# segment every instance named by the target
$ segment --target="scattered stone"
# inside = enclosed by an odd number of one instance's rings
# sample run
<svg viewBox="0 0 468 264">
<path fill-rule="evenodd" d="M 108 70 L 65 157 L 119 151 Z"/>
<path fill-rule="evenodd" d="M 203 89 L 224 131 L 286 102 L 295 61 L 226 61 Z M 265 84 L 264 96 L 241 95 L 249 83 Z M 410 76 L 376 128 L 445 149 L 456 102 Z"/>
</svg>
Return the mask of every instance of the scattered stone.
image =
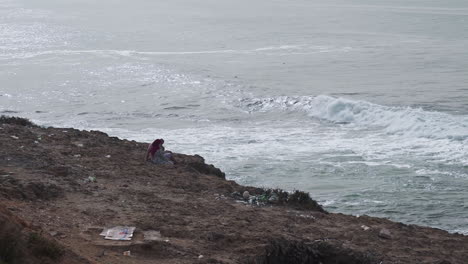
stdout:
<svg viewBox="0 0 468 264">
<path fill-rule="evenodd" d="M 362 225 L 361 228 L 365 231 L 369 230 L 371 228 L 365 225 Z"/>
<path fill-rule="evenodd" d="M 198 258 L 201 259 L 205 256 L 202 255 L 199 255 Z"/>
<path fill-rule="evenodd" d="M 9 136 L 12 138 L 16 140 L 20 138 L 16 136 Z"/>
<path fill-rule="evenodd" d="M 244 199 L 247 200 L 250 198 L 250 193 L 248 191 L 244 191 L 243 196 Z"/>
<path fill-rule="evenodd" d="M 391 233 L 388 229 L 384 228 L 382 229 L 381 229 L 378 235 L 380 238 L 387 239 L 391 239 L 392 237 Z"/>
<path fill-rule="evenodd" d="M 107 155 L 104 157 L 109 158 L 111 157 L 111 155 Z"/>
</svg>

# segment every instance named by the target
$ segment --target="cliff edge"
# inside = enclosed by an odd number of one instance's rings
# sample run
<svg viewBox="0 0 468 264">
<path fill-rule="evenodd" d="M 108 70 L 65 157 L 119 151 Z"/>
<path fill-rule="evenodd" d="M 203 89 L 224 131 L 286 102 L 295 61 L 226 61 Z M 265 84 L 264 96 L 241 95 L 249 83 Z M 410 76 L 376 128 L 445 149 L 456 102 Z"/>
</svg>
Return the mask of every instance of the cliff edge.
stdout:
<svg viewBox="0 0 468 264">
<path fill-rule="evenodd" d="M 0 263 L 107 263 L 111 264 L 146 263 L 243 263 L 262 264 L 273 263 L 372 264 L 402 263 L 459 264 L 468 263 L 468 237 L 432 228 L 404 224 L 367 216 L 358 217 L 326 212 L 306 194 L 299 192 L 289 194 L 280 190 L 268 190 L 240 185 L 225 179 L 224 173 L 213 166 L 206 164 L 202 157 L 174 153 L 177 164 L 173 166 L 158 166 L 143 161 L 147 144 L 110 137 L 100 131 L 81 131 L 70 128 L 43 128 L 19 118 L 1 117 L 0 125 Z M 103 229 L 116 226 L 136 226 L 132 239 L 128 241 L 105 240 L 100 234 Z M 247 200 L 242 196 L 246 190 L 251 195 Z"/>
</svg>

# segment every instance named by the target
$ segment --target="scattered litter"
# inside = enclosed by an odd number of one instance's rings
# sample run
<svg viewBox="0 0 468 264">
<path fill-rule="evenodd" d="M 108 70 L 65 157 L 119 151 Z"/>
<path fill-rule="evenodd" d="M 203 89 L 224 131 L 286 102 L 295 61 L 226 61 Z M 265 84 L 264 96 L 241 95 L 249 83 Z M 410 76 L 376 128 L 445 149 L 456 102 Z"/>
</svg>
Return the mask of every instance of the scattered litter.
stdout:
<svg viewBox="0 0 468 264">
<path fill-rule="evenodd" d="M 12 138 L 17 140 L 18 139 L 20 138 L 16 136 L 9 136 Z"/>
<path fill-rule="evenodd" d="M 143 231 L 144 239 L 146 241 L 161 241 L 162 239 L 160 231 L 150 230 L 146 231 Z"/>
<path fill-rule="evenodd" d="M 214 194 L 216 200 L 222 200 L 220 199 L 224 200 L 228 198 L 227 197 L 221 194 L 222 195 L 218 194 Z"/>
<path fill-rule="evenodd" d="M 131 251 L 124 251 L 123 254 L 125 256 L 131 256 Z"/>
<path fill-rule="evenodd" d="M 78 158 L 82 156 L 79 154 L 75 154 L 77 155 L 72 156 Z"/>
<path fill-rule="evenodd" d="M 315 220 L 316 218 L 314 216 L 310 215 L 301 214 L 297 216 L 299 216 L 299 217 L 311 219 Z"/>
<path fill-rule="evenodd" d="M 203 255 L 199 255 L 198 258 L 200 259 L 204 257 Z"/>
<path fill-rule="evenodd" d="M 96 182 L 97 181 L 96 177 L 92 176 L 90 176 L 84 180 L 86 182 L 84 183 L 92 182 Z"/>
<path fill-rule="evenodd" d="M 114 240 L 131 240 L 133 236 L 133 233 L 135 229 L 135 227 L 123 226 L 114 226 L 116 227 L 109 228 L 105 228 L 100 234 L 102 237 L 103 235 L 105 239 Z"/>
<path fill-rule="evenodd" d="M 277 202 L 279 199 L 278 195 L 276 193 L 272 193 L 270 197 L 268 199 L 269 202 Z"/>
<path fill-rule="evenodd" d="M 40 143 L 38 141 L 34 141 L 35 145 L 36 144 Z"/>
<path fill-rule="evenodd" d="M 111 157 L 111 155 L 107 155 L 104 157 L 109 158 Z"/>
<path fill-rule="evenodd" d="M 365 231 L 369 230 L 371 228 L 365 225 L 362 225 L 361 228 Z"/>
<path fill-rule="evenodd" d="M 273 192 L 268 193 L 266 192 L 262 194 L 258 195 L 251 195 L 248 191 L 244 191 L 242 194 L 238 192 L 235 192 L 231 193 L 231 197 L 235 199 L 237 203 L 250 204 L 252 205 L 263 206 L 270 204 L 274 204 L 279 202 L 279 197 L 277 193 Z"/>
<path fill-rule="evenodd" d="M 85 146 L 81 143 L 77 143 L 76 146 L 81 147 Z"/>
<path fill-rule="evenodd" d="M 166 239 L 166 240 L 163 241 L 166 242 L 168 243 L 169 241 L 169 239 Z"/>
</svg>

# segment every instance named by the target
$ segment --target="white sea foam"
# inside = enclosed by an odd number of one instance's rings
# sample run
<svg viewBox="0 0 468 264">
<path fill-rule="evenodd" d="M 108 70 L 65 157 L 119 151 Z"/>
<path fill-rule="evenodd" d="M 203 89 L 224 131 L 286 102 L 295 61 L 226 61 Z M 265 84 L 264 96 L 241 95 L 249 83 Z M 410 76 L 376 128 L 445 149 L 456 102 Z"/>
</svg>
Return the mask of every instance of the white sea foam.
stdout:
<svg viewBox="0 0 468 264">
<path fill-rule="evenodd" d="M 49 55 L 73 55 L 88 54 L 98 56 L 121 56 L 125 57 L 136 56 L 162 56 L 195 55 L 227 54 L 257 54 L 262 53 L 269 54 L 272 52 L 282 52 L 275 55 L 284 55 L 307 54 L 329 52 L 348 52 L 353 49 L 350 47 L 343 47 L 304 45 L 282 45 L 280 46 L 269 46 L 265 47 L 241 50 L 230 49 L 214 50 L 196 50 L 174 51 L 149 51 L 127 50 L 76 50 L 62 49 L 26 52 L 22 51 L 17 53 L 9 54 L 9 58 L 22 59 L 27 59 Z M 14 49 L 13 45 L 10 49 Z M 45 37 L 44 40 L 48 40 Z"/>
<path fill-rule="evenodd" d="M 390 106 L 384 106 L 364 101 L 357 101 L 343 98 L 339 98 L 323 95 L 317 96 L 302 96 L 294 97 L 284 96 L 268 98 L 245 98 L 240 100 L 240 107 L 251 113 L 256 112 L 279 111 L 296 111 L 303 112 L 312 117 L 337 123 L 346 124 L 355 128 L 368 129 L 373 129 L 378 128 L 388 134 L 407 135 L 411 135 L 415 137 L 421 137 L 442 139 L 443 138 L 460 141 L 466 141 L 468 137 L 468 117 L 451 115 L 446 113 L 425 111 L 425 110 L 418 108 Z"/>
</svg>

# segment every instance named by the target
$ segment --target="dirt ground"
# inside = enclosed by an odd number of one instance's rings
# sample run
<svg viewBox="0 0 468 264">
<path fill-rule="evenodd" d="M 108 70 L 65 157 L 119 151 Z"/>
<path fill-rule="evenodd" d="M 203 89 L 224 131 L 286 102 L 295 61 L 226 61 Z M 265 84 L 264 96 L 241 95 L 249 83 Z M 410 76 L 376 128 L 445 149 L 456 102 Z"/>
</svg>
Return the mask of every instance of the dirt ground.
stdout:
<svg viewBox="0 0 468 264">
<path fill-rule="evenodd" d="M 202 157 L 174 154 L 178 164 L 171 166 L 154 165 L 143 161 L 147 144 L 115 138 L 98 131 L 81 131 L 69 128 L 46 128 L 0 123 L 0 230 L 0 263 L 78 263 L 138 264 L 161 263 L 326 263 L 399 263 L 468 264 L 468 237 L 436 229 L 394 222 L 384 219 L 365 216 L 360 217 L 322 212 L 317 209 L 308 209 L 292 204 L 267 203 L 263 206 L 253 205 L 243 200 L 241 194 L 247 190 L 252 194 L 261 194 L 263 190 L 239 185 L 226 179 L 221 171 L 205 163 Z M 131 241 L 118 241 L 106 240 L 98 234 L 105 228 L 124 225 L 137 227 Z M 150 239 L 144 235 L 149 231 L 158 235 Z M 130 250 L 129 257 L 123 254 Z"/>
</svg>

